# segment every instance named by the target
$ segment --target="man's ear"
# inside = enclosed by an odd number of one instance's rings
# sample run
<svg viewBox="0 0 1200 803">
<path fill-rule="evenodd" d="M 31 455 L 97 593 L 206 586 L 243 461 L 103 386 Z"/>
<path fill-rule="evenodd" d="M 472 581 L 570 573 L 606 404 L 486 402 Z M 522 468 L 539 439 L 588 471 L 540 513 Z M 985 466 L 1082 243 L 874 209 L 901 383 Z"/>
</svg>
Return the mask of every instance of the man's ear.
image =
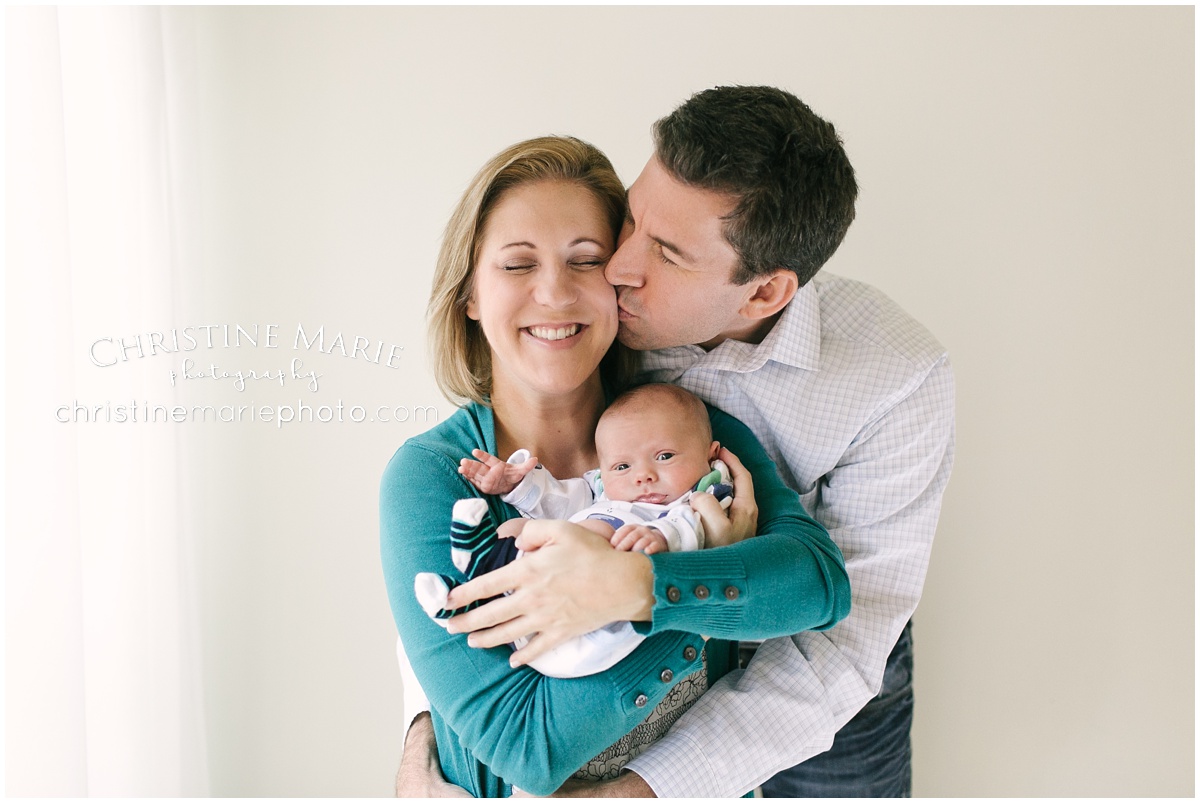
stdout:
<svg viewBox="0 0 1200 803">
<path fill-rule="evenodd" d="M 750 283 L 754 288 L 752 294 L 747 298 L 739 312 L 742 317 L 752 320 L 761 320 L 772 316 L 781 311 L 794 296 L 798 289 L 798 279 L 795 272 L 787 269 L 780 268 L 770 275 L 757 278 Z"/>
</svg>

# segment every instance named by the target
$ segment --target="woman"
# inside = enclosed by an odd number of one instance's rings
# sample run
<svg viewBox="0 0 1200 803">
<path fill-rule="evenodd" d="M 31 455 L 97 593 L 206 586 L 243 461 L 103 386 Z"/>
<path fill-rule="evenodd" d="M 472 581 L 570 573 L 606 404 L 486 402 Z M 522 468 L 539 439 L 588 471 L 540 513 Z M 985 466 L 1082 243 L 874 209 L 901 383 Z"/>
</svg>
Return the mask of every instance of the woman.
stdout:
<svg viewBox="0 0 1200 803">
<path fill-rule="evenodd" d="M 572 138 L 545 137 L 512 146 L 485 165 L 465 193 L 447 227 L 430 304 L 430 324 L 437 379 L 447 395 L 470 402 L 441 425 L 406 442 L 388 465 L 381 488 L 382 554 L 390 601 L 408 658 L 430 701 L 440 760 L 445 778 L 478 796 L 504 796 L 515 786 L 538 795 L 552 792 L 583 764 L 639 724 L 677 686 L 695 691 L 704 688 L 702 633 L 727 637 L 766 637 L 831 626 L 847 612 L 850 592 L 838 550 L 779 479 L 771 463 L 745 426 L 718 412 L 713 415 L 714 437 L 743 460 L 730 460 L 739 491 L 754 486 L 738 504 L 758 503 L 759 536 L 734 546 L 685 555 L 649 556 L 597 547 L 597 568 L 632 560 L 666 590 L 681 567 L 713 577 L 742 571 L 744 595 L 736 608 L 700 604 L 655 605 L 646 641 L 613 669 L 583 678 L 553 679 L 526 667 L 511 668 L 508 649 L 477 650 L 428 619 L 412 592 L 414 574 L 423 570 L 453 575 L 448 549 L 450 509 L 456 499 L 483 496 L 458 474 L 458 462 L 475 448 L 503 457 L 524 446 L 557 477 L 579 476 L 597 464 L 593 434 L 615 376 L 616 299 L 603 274 L 625 215 L 623 188 L 607 159 L 593 147 Z M 497 523 L 519 515 L 496 497 L 483 497 Z M 826 578 L 821 593 L 813 593 L 813 576 Z"/>
</svg>

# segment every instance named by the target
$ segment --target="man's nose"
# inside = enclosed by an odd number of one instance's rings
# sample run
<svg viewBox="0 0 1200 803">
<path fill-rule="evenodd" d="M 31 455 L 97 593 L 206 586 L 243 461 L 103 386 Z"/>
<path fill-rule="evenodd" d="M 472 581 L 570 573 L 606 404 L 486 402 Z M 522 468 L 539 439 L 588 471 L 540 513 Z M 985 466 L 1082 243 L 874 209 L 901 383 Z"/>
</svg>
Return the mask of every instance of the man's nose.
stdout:
<svg viewBox="0 0 1200 803">
<path fill-rule="evenodd" d="M 605 278 L 611 285 L 640 287 L 643 283 L 639 260 L 637 253 L 637 244 L 640 238 L 633 234 L 623 234 L 621 243 L 610 259 L 605 271 Z M 627 223 L 626 232 L 629 228 Z"/>
</svg>

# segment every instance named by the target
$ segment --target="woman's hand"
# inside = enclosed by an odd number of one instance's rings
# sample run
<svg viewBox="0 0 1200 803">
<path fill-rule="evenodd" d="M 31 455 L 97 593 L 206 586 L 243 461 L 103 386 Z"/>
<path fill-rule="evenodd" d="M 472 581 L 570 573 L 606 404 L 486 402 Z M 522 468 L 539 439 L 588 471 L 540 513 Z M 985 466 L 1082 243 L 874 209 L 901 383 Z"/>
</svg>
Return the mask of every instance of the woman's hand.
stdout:
<svg viewBox="0 0 1200 803">
<path fill-rule="evenodd" d="M 648 621 L 654 602 L 652 565 L 644 553 L 615 551 L 604 538 L 566 521 L 530 520 L 515 544 L 528 554 L 510 564 L 452 589 L 446 606 L 455 608 L 512 591 L 508 595 L 447 621 L 450 633 L 471 633 L 469 645 L 480 648 L 497 647 L 531 635 L 533 640 L 512 655 L 510 661 L 514 667 L 526 664 L 565 641 L 617 621 Z"/>
<path fill-rule="evenodd" d="M 734 492 L 732 502 L 727 510 L 721 508 L 720 503 L 712 494 L 706 493 L 693 494 L 690 500 L 692 509 L 701 517 L 705 533 L 705 547 L 709 548 L 737 543 L 756 534 L 757 530 L 758 509 L 755 500 L 752 476 L 737 457 L 723 446 L 717 456 L 729 467 Z"/>
</svg>

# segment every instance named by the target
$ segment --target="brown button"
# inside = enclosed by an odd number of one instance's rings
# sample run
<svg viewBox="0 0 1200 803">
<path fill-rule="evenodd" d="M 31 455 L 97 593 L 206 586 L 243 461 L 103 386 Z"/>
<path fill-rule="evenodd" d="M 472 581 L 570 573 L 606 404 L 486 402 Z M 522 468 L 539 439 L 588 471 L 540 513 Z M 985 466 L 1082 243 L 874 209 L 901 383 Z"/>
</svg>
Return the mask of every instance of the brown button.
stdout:
<svg viewBox="0 0 1200 803">
<path fill-rule="evenodd" d="M 724 593 L 725 597 L 729 600 L 736 600 L 739 596 L 739 590 L 733 586 L 729 586 L 724 589 Z"/>
<path fill-rule="evenodd" d="M 681 597 L 681 592 L 676 586 L 668 586 L 666 593 L 668 600 L 673 603 L 679 601 Z"/>
<path fill-rule="evenodd" d="M 708 588 L 704 585 L 700 585 L 695 588 L 694 593 L 697 599 L 703 600 L 708 598 L 710 593 Z"/>
<path fill-rule="evenodd" d="M 696 649 L 688 645 L 683 652 L 683 656 L 686 661 L 690 662 L 696 659 L 697 653 Z"/>
<path fill-rule="evenodd" d="M 639 694 L 635 699 L 634 703 L 636 707 L 642 708 L 646 706 L 648 702 L 648 697 L 644 694 Z"/>
<path fill-rule="evenodd" d="M 664 669 L 660 675 L 661 682 L 667 683 L 671 682 L 674 676 L 672 671 L 669 669 Z"/>
</svg>

